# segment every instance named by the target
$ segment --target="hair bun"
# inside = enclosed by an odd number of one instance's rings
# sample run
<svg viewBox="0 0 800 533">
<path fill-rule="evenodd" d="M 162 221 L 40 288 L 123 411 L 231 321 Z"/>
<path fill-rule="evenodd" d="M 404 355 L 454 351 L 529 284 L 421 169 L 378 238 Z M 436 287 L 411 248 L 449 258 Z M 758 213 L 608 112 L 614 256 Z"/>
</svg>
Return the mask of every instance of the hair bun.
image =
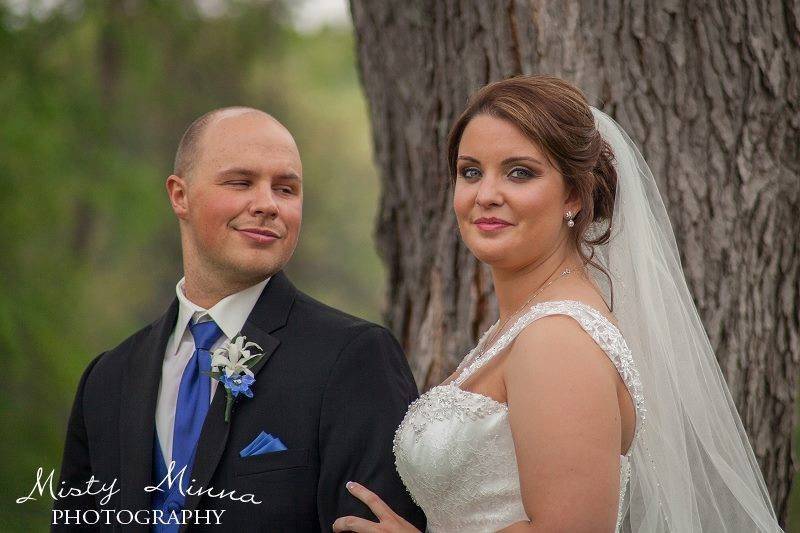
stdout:
<svg viewBox="0 0 800 533">
<path fill-rule="evenodd" d="M 600 152 L 592 172 L 595 178 L 596 184 L 593 192 L 594 208 L 594 213 L 593 222 L 604 220 L 610 221 L 613 215 L 614 200 L 616 195 L 617 177 L 614 154 L 610 146 L 602 137 L 598 132 L 597 134 L 600 139 L 601 145 Z"/>
</svg>

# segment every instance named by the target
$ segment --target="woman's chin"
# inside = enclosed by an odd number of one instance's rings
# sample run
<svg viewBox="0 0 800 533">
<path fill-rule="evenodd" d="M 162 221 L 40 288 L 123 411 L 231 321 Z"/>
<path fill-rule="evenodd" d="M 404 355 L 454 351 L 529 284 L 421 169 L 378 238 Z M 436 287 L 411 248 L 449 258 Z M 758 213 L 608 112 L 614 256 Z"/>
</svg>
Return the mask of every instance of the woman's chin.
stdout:
<svg viewBox="0 0 800 533">
<path fill-rule="evenodd" d="M 509 262 L 510 251 L 501 249 L 483 249 L 479 250 L 471 250 L 474 256 L 481 262 L 493 268 L 504 268 L 504 265 Z"/>
</svg>

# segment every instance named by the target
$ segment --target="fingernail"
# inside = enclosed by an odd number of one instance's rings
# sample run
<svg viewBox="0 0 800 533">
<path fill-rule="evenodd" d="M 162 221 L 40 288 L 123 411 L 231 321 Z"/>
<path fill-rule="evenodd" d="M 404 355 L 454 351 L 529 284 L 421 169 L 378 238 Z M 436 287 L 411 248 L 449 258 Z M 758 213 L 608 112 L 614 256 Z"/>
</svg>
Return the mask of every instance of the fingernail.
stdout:
<svg viewBox="0 0 800 533">
<path fill-rule="evenodd" d="M 354 482 L 350 481 L 349 480 L 346 484 L 346 488 L 349 490 L 351 490 L 354 485 Z"/>
</svg>

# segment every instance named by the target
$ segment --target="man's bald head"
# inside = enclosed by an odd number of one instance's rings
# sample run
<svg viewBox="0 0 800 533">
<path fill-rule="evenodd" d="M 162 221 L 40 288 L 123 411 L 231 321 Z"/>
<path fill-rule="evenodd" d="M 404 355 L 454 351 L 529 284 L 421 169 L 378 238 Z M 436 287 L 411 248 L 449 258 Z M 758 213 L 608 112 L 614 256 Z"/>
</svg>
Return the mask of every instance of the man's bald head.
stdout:
<svg viewBox="0 0 800 533">
<path fill-rule="evenodd" d="M 270 115 L 258 109 L 241 106 L 214 109 L 194 120 L 184 133 L 177 148 L 174 163 L 173 174 L 188 179 L 201 154 L 201 142 L 203 135 L 210 125 L 221 119 L 253 113 L 267 118 L 288 132 L 280 122 Z"/>
</svg>

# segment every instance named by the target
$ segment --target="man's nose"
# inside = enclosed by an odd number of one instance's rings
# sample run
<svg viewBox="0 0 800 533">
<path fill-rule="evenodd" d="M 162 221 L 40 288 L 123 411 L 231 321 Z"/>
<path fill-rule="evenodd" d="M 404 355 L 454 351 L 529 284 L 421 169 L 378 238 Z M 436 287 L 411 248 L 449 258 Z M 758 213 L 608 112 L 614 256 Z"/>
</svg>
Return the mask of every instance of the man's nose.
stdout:
<svg viewBox="0 0 800 533">
<path fill-rule="evenodd" d="M 262 217 L 275 218 L 279 213 L 279 208 L 275 198 L 275 194 L 270 184 L 264 184 L 254 189 L 254 196 L 250 204 L 249 211 L 251 216 L 256 217 Z"/>
</svg>

